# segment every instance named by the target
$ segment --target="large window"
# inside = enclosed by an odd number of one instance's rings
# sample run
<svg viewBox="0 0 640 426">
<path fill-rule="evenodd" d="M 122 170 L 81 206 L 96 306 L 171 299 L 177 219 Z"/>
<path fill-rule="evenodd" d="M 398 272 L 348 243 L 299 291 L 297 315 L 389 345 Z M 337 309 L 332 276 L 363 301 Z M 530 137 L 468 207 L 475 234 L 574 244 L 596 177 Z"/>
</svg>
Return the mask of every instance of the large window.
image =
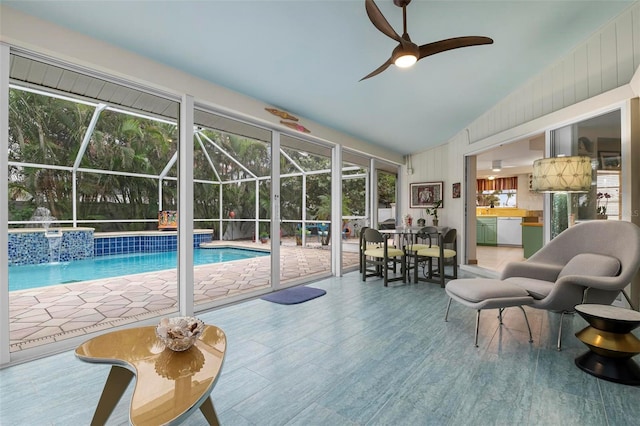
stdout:
<svg viewBox="0 0 640 426">
<path fill-rule="evenodd" d="M 190 146 L 179 139 L 179 101 L 165 94 L 51 61 L 12 51 L 9 98 L 8 197 L 10 340 L 12 352 L 141 321 L 178 314 L 181 290 L 193 286 L 193 309 L 200 310 L 269 292 L 277 280 L 285 287 L 331 274 L 335 262 L 331 255 L 343 248 L 342 268 L 354 268 L 358 263 L 357 230 L 369 220 L 376 205 L 371 196 L 371 159 L 364 154 L 344 153 L 342 168 L 343 197 L 339 214 L 333 205 L 332 178 L 340 172 L 332 162 L 336 147 L 324 141 L 294 136 L 226 116 L 193 102 L 193 196 L 180 200 L 180 176 L 190 176 L 179 168 L 184 158 L 189 158 Z M 186 282 L 179 282 L 177 263 L 187 249 L 179 246 L 179 241 L 190 241 L 177 231 L 181 216 L 193 215 L 193 259 Z M 386 207 L 395 203 L 397 166 L 379 162 L 377 194 Z M 273 159 L 279 158 L 279 222 L 273 223 L 274 178 Z M 331 235 L 333 219 L 343 222 L 349 234 Z M 271 267 L 280 261 L 280 277 L 275 277 Z M 211 261 L 218 248 L 231 249 Z M 234 250 L 250 248 L 250 259 Z M 192 212 L 181 212 L 179 206 L 187 204 Z M 269 248 L 281 254 L 274 262 Z"/>
</svg>

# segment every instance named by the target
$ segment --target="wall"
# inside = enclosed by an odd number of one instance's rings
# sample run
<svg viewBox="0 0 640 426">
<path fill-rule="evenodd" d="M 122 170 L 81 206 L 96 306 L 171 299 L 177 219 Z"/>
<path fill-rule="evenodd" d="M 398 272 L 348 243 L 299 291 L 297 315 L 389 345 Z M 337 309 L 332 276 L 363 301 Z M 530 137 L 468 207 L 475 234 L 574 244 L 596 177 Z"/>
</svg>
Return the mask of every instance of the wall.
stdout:
<svg viewBox="0 0 640 426">
<path fill-rule="evenodd" d="M 620 15 L 598 30 L 587 40 L 561 59 L 530 80 L 469 125 L 470 141 L 478 141 L 503 131 L 531 121 L 629 83 L 640 64 L 640 2 L 636 2 Z"/>
<path fill-rule="evenodd" d="M 466 231 L 473 240 L 473 229 L 465 230 L 464 200 L 466 191 L 464 171 L 464 157 L 498 145 L 533 136 L 547 130 L 560 127 L 596 114 L 607 112 L 640 95 L 640 2 L 636 2 L 616 18 L 598 30 L 590 37 L 568 54 L 520 87 L 439 147 L 416 153 L 411 156 L 415 173 L 409 177 L 411 182 L 427 180 L 443 180 L 445 189 L 445 208 L 442 215 L 443 224 L 458 227 L 459 249 L 464 251 L 460 257 L 462 263 L 466 256 L 464 239 Z M 452 199 L 450 189 L 453 182 L 463 182 L 461 199 Z M 631 169 L 631 182 L 640 182 L 640 167 Z M 640 145 L 640 137 L 632 137 L 631 144 Z M 473 259 L 474 253 L 469 258 Z"/>
<path fill-rule="evenodd" d="M 529 190 L 529 174 L 518 175 L 518 180 L 517 203 L 518 208 L 529 210 L 543 210 L 543 195 L 539 193 L 533 192 Z"/>
</svg>

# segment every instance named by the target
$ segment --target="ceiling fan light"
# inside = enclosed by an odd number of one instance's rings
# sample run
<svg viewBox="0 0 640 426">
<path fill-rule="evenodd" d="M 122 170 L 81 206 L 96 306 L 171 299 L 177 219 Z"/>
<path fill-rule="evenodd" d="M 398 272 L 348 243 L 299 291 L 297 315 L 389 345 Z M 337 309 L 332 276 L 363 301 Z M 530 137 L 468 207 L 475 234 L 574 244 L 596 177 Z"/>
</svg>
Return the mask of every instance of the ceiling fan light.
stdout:
<svg viewBox="0 0 640 426">
<path fill-rule="evenodd" d="M 417 61 L 417 57 L 412 54 L 406 54 L 396 58 L 394 64 L 398 67 L 402 68 L 406 68 L 410 67 L 416 63 Z"/>
</svg>

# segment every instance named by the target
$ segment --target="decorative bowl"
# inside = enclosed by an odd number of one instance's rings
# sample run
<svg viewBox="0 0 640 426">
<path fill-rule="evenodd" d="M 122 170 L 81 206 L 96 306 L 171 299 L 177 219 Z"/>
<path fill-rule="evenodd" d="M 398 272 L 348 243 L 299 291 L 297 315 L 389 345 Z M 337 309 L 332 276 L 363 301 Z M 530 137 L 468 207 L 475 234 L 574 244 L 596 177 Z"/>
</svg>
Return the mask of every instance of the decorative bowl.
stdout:
<svg viewBox="0 0 640 426">
<path fill-rule="evenodd" d="M 164 343 L 166 347 L 174 351 L 185 351 L 191 347 L 199 337 L 204 329 L 204 323 L 196 317 L 173 317 L 171 318 L 163 318 L 156 328 L 156 334 L 160 340 Z"/>
</svg>

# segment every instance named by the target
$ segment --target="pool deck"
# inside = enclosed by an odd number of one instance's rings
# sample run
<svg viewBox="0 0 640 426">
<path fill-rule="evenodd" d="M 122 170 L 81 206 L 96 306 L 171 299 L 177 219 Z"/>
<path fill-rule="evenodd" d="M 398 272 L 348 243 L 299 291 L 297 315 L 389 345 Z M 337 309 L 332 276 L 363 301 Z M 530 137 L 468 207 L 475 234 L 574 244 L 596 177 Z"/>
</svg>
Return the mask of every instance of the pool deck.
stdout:
<svg viewBox="0 0 640 426">
<path fill-rule="evenodd" d="M 160 271 L 10 292 L 10 351 L 13 352 L 149 319 L 177 312 L 177 269 Z M 202 304 L 237 300 L 247 293 L 257 293 L 270 287 L 270 255 L 255 258 L 194 267 L 194 298 L 196 306 Z M 306 247 L 295 246 L 295 242 L 285 240 L 281 246 L 281 283 L 286 285 L 325 276 L 331 271 L 330 250 L 311 243 Z M 343 268 L 348 269 L 358 265 L 357 242 L 343 245 Z M 223 241 L 220 246 L 264 249 L 268 246 L 257 243 Z"/>
</svg>

